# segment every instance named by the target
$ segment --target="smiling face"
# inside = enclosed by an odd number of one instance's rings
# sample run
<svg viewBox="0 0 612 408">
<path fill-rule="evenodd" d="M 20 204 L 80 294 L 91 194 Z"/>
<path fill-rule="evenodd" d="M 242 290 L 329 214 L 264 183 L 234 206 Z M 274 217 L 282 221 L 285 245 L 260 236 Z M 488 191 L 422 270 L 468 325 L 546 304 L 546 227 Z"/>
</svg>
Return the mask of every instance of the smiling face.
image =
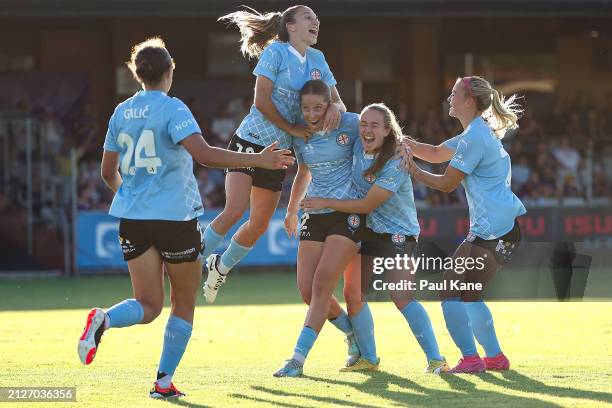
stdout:
<svg viewBox="0 0 612 408">
<path fill-rule="evenodd" d="M 466 93 L 461 79 L 458 79 L 453 88 L 450 95 L 447 99 L 450 105 L 449 116 L 457 118 L 464 116 L 468 110 L 468 105 L 470 104 L 470 100 L 473 100 Z"/>
<path fill-rule="evenodd" d="M 311 130 L 316 131 L 322 129 L 323 121 L 329 103 L 323 95 L 311 94 L 306 94 L 301 96 L 301 110 L 306 124 Z"/>
<path fill-rule="evenodd" d="M 319 20 L 315 13 L 309 7 L 300 7 L 298 11 L 295 13 L 293 22 L 286 25 L 292 39 L 298 41 L 302 42 L 309 46 L 315 45 L 317 42 L 320 24 Z"/>
<path fill-rule="evenodd" d="M 389 136 L 391 129 L 385 126 L 385 117 L 383 113 L 374 109 L 366 109 L 360 116 L 360 136 L 365 153 L 376 153 L 382 146 L 385 138 Z"/>
</svg>

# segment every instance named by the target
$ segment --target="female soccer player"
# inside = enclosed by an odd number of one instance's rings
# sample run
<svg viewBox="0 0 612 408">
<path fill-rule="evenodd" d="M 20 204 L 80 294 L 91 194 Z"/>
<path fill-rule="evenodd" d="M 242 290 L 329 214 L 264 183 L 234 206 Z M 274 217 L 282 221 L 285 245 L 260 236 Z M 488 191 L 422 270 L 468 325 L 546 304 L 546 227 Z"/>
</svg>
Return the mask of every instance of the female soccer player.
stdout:
<svg viewBox="0 0 612 408">
<path fill-rule="evenodd" d="M 268 13 L 263 15 L 253 10 L 233 12 L 219 19 L 238 25 L 242 36 L 242 51 L 245 56 L 260 58 L 253 72 L 256 77 L 255 100 L 250 112 L 238 128 L 229 145 L 230 150 L 250 152 L 260 152 L 267 143 L 278 142 L 281 149 L 291 148 L 292 137 L 307 138 L 312 134 L 308 127 L 296 124 L 301 114 L 300 110 L 299 91 L 305 82 L 312 79 L 321 79 L 331 87 L 332 99 L 323 123 L 323 130 L 333 130 L 339 127 L 342 112 L 347 111 L 335 87 L 336 83 L 322 52 L 311 47 L 316 43 L 320 25 L 317 15 L 308 7 L 299 5 L 288 8 L 282 13 Z M 268 171 L 249 168 L 230 169 L 226 177 L 226 201 L 225 208 L 206 229 L 204 235 L 208 274 L 204 289 L 207 302 L 214 302 L 220 285 L 224 283 L 228 272 L 248 254 L 254 244 L 266 230 L 280 198 L 285 171 Z M 209 256 L 219 245 L 228 231 L 242 216 L 250 204 L 249 220 L 242 225 L 234 235 L 227 250 L 220 256 L 216 255 Z"/>
<path fill-rule="evenodd" d="M 360 252 L 363 258 L 362 279 L 357 282 L 370 285 L 373 272 L 373 259 L 392 259 L 412 257 L 416 249 L 416 242 L 420 231 L 410 177 L 400 166 L 401 160 L 394 157 L 402 132 L 394 114 L 386 105 L 379 103 L 365 107 L 360 116 L 360 141 L 355 143 L 352 174 L 353 182 L 358 191 L 360 199 L 346 199 L 310 197 L 302 201 L 301 207 L 308 211 L 325 207 L 340 211 L 368 214 Z M 426 373 L 440 373 L 449 369 L 445 359 L 441 356 L 429 316 L 423 307 L 414 297 L 410 290 L 390 290 L 390 297 L 405 318 L 426 356 L 428 363 Z M 373 333 L 373 323 L 371 318 L 363 324 L 354 323 L 353 326 L 362 357 L 354 364 L 346 368 L 347 371 L 368 370 L 374 369 L 378 363 Z M 365 310 L 369 313 L 367 304 L 363 299 L 361 285 L 353 285 L 344 289 L 349 315 Z M 413 264 L 398 264 L 386 272 L 386 284 L 396 284 L 414 280 Z"/>
<path fill-rule="evenodd" d="M 298 230 L 298 206 L 308 187 L 308 194 L 323 197 L 350 198 L 357 197 L 351 182 L 351 171 L 353 146 L 358 137 L 358 115 L 353 113 L 343 113 L 340 125 L 336 131 L 323 132 L 323 121 L 331 100 L 331 90 L 323 80 L 311 80 L 306 82 L 300 92 L 301 108 L 303 120 L 313 134 L 308 142 L 294 137 L 293 145 L 298 163 L 298 170 L 294 181 L 285 219 L 285 228 L 289 236 L 301 237 L 298 249 L 297 274 L 298 287 L 305 303 L 310 304 L 312 296 L 313 284 L 316 268 L 321 257 L 326 237 L 339 232 L 344 235 L 349 214 L 338 213 L 326 208 L 304 214 Z M 336 298 L 332 295 L 331 305 L 328 317 L 329 321 L 346 335 L 346 340 L 349 346 L 347 365 L 353 364 L 359 356 L 359 350 L 353 334 L 352 324 L 347 314 L 339 305 Z M 349 281 L 350 277 L 345 275 L 345 281 Z"/>
<path fill-rule="evenodd" d="M 517 217 L 526 213 L 525 207 L 511 190 L 511 165 L 510 158 L 500 141 L 507 129 L 516 127 L 517 115 L 520 111 L 512 96 L 507 101 L 484 78 L 474 76 L 461 78 L 457 80 L 448 99 L 450 106 L 449 115 L 458 119 L 464 129 L 463 133 L 438 146 L 434 146 L 410 141 L 404 143 L 405 149 L 400 149 L 405 167 L 415 179 L 434 189 L 451 193 L 461 182 L 466 192 L 470 217 L 470 230 L 467 237 L 454 253 L 453 258 L 472 258 L 480 263 L 462 273 L 451 270 L 445 271 L 446 290 L 441 293 L 443 311 L 447 327 L 463 357 L 449 373 L 474 373 L 489 370 L 507 370 L 510 364 L 500 347 L 495 331 L 491 312 L 482 300 L 482 290 L 451 290 L 450 282 L 480 283 L 484 289 L 500 267 L 508 261 L 520 242 L 521 235 Z M 440 163 L 450 160 L 450 164 L 443 175 L 435 175 L 421 169 L 414 163 L 412 155 L 428 161 Z M 473 335 L 483 347 L 486 355 L 483 361 L 478 355 Z M 484 117 L 490 110 L 491 114 L 487 121 Z"/>
<path fill-rule="evenodd" d="M 132 281 L 134 297 L 113 306 L 105 312 L 97 307 L 88 313 L 85 329 L 79 339 L 78 352 L 82 364 L 90 364 L 96 355 L 102 334 L 108 329 L 150 323 L 161 313 L 164 300 L 163 268 L 165 267 L 171 283 L 171 314 L 165 329 L 163 348 L 156 382 L 149 395 L 154 398 L 166 398 L 184 395 L 173 386 L 172 377 L 190 338 L 197 291 L 201 277 L 201 230 L 197 218 L 204 212 L 193 171 L 193 159 L 204 165 L 225 168 L 230 167 L 259 166 L 271 169 L 283 169 L 294 162 L 289 150 L 274 150 L 276 143 L 257 154 L 238 153 L 211 147 L 206 143 L 192 114 L 183 102 L 167 95 L 173 80 L 174 63 L 161 38 L 152 38 L 133 47 L 128 67 L 144 89 L 117 106 L 109 122 L 102 161 L 102 178 L 115 194 L 110 210 L 111 215 L 120 218 L 119 239 Z"/>
</svg>

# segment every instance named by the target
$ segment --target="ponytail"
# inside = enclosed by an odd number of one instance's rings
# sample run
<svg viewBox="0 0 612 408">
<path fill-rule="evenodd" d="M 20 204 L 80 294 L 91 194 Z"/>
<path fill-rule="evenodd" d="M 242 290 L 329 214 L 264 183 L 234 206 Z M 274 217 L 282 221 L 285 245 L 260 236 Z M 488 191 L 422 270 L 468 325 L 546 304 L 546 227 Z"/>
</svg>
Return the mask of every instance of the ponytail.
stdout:
<svg viewBox="0 0 612 408">
<path fill-rule="evenodd" d="M 490 83 L 483 78 L 478 76 L 472 76 L 470 77 L 460 78 L 464 86 L 467 96 L 473 97 L 476 103 L 476 107 L 480 114 L 488 118 L 488 123 L 496 134 L 500 139 L 504 137 L 506 130 L 513 129 L 518 127 L 517 121 L 520 114 L 523 111 L 516 101 L 517 97 L 513 95 L 506 100 L 501 93 L 495 89 L 491 87 Z"/>
<path fill-rule="evenodd" d="M 263 14 L 250 7 L 244 6 L 246 10 L 237 11 L 220 17 L 218 21 L 225 22 L 229 25 L 233 24 L 237 26 L 241 35 L 241 51 L 244 56 L 248 58 L 258 58 L 266 47 L 273 41 L 277 39 L 284 42 L 289 42 L 289 34 L 286 25 L 295 21 L 294 17 L 296 12 L 301 8 L 306 6 L 297 5 L 289 8 L 282 13 L 278 12 L 270 12 Z"/>
</svg>

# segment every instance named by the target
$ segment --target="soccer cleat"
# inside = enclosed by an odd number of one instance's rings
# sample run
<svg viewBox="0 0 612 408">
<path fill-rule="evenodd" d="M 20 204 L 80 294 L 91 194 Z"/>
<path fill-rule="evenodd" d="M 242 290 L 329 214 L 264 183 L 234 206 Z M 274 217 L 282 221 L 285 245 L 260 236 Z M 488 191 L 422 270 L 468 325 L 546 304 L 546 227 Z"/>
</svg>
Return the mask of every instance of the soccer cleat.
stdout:
<svg viewBox="0 0 612 408">
<path fill-rule="evenodd" d="M 186 395 L 180 391 L 171 383 L 169 388 L 162 388 L 158 386 L 156 381 L 153 388 L 150 392 L 149 395 L 151 398 L 160 399 L 176 398 L 181 397 Z"/>
<path fill-rule="evenodd" d="M 365 371 L 377 371 L 379 367 L 380 359 L 378 357 L 376 363 L 373 363 L 366 359 L 361 356 L 355 363 L 349 366 L 344 367 L 339 370 L 341 372 Z"/>
<path fill-rule="evenodd" d="M 286 361 L 285 365 L 278 370 L 272 375 L 275 377 L 297 377 L 303 375 L 303 364 L 293 358 Z"/>
<path fill-rule="evenodd" d="M 104 325 L 105 315 L 104 311 L 98 308 L 94 308 L 89 312 L 84 330 L 79 340 L 78 347 L 78 351 L 79 357 L 82 363 L 88 365 L 92 362 L 96 354 L 98 346 L 105 329 Z"/>
<path fill-rule="evenodd" d="M 477 354 L 472 356 L 466 357 L 460 359 L 458 365 L 446 372 L 450 374 L 467 373 L 480 373 L 484 372 L 486 368 L 485 363 Z"/>
<path fill-rule="evenodd" d="M 486 366 L 486 370 L 496 371 L 500 371 L 509 370 L 510 366 L 510 363 L 506 356 L 502 353 L 500 353 L 493 357 L 487 357 L 483 358 Z"/>
<path fill-rule="evenodd" d="M 351 366 L 355 364 L 361 355 L 360 350 L 355 337 L 353 333 L 351 333 L 346 335 L 345 341 L 348 346 L 348 353 L 346 362 L 346 366 Z"/>
<path fill-rule="evenodd" d="M 225 282 L 227 276 L 222 274 L 218 270 L 218 263 L 220 258 L 218 254 L 212 254 L 207 258 L 206 263 L 208 271 L 207 279 L 203 288 L 204 290 L 206 301 L 208 303 L 214 303 L 220 286 Z"/>
<path fill-rule="evenodd" d="M 424 372 L 427 374 L 440 374 L 446 372 L 450 370 L 450 368 L 447 362 L 443 356 L 442 360 L 437 360 L 433 359 L 428 361 L 428 365 Z"/>
</svg>

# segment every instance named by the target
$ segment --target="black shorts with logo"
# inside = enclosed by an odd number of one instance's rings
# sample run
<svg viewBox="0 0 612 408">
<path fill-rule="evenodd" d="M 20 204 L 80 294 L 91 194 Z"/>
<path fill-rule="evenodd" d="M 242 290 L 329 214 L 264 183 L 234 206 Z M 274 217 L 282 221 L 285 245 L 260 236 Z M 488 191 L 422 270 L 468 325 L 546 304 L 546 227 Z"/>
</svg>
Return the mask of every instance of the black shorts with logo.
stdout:
<svg viewBox="0 0 612 408">
<path fill-rule="evenodd" d="M 324 242 L 327 237 L 331 235 L 340 235 L 348 238 L 358 244 L 362 239 L 362 235 L 365 224 L 365 216 L 358 214 L 351 214 L 335 211 L 330 213 L 316 214 L 304 213 L 301 218 L 300 227 L 300 241 L 311 241 Z"/>
<path fill-rule="evenodd" d="M 232 172 L 240 172 L 252 176 L 252 185 L 258 187 L 277 192 L 282 190 L 282 184 L 285 178 L 286 170 L 273 170 L 249 167 L 247 168 L 239 168 L 227 169 L 225 173 Z M 230 140 L 228 147 L 228 150 L 245 153 L 260 153 L 265 147 L 245 140 L 234 134 Z"/>
<path fill-rule="evenodd" d="M 147 220 L 122 219 L 119 226 L 119 239 L 125 262 L 129 261 L 141 255 L 151 247 L 157 248 L 165 262 L 177 264 L 196 261 L 204 251 L 203 231 L 197 218 L 187 221 Z"/>
<path fill-rule="evenodd" d="M 363 233 L 362 242 L 360 252 L 363 255 L 377 257 L 393 257 L 406 254 L 411 256 L 416 252 L 417 246 L 417 242 L 415 237 L 406 235 L 399 234 L 377 233 L 366 227 Z"/>
<path fill-rule="evenodd" d="M 511 260 L 514 251 L 519 247 L 522 237 L 520 227 L 518 222 L 516 219 L 515 221 L 513 229 L 501 237 L 496 239 L 489 240 L 485 240 L 475 235 L 470 233 L 465 240 L 465 241 L 490 251 L 494 254 L 497 263 L 501 266 L 507 263 Z"/>
</svg>

